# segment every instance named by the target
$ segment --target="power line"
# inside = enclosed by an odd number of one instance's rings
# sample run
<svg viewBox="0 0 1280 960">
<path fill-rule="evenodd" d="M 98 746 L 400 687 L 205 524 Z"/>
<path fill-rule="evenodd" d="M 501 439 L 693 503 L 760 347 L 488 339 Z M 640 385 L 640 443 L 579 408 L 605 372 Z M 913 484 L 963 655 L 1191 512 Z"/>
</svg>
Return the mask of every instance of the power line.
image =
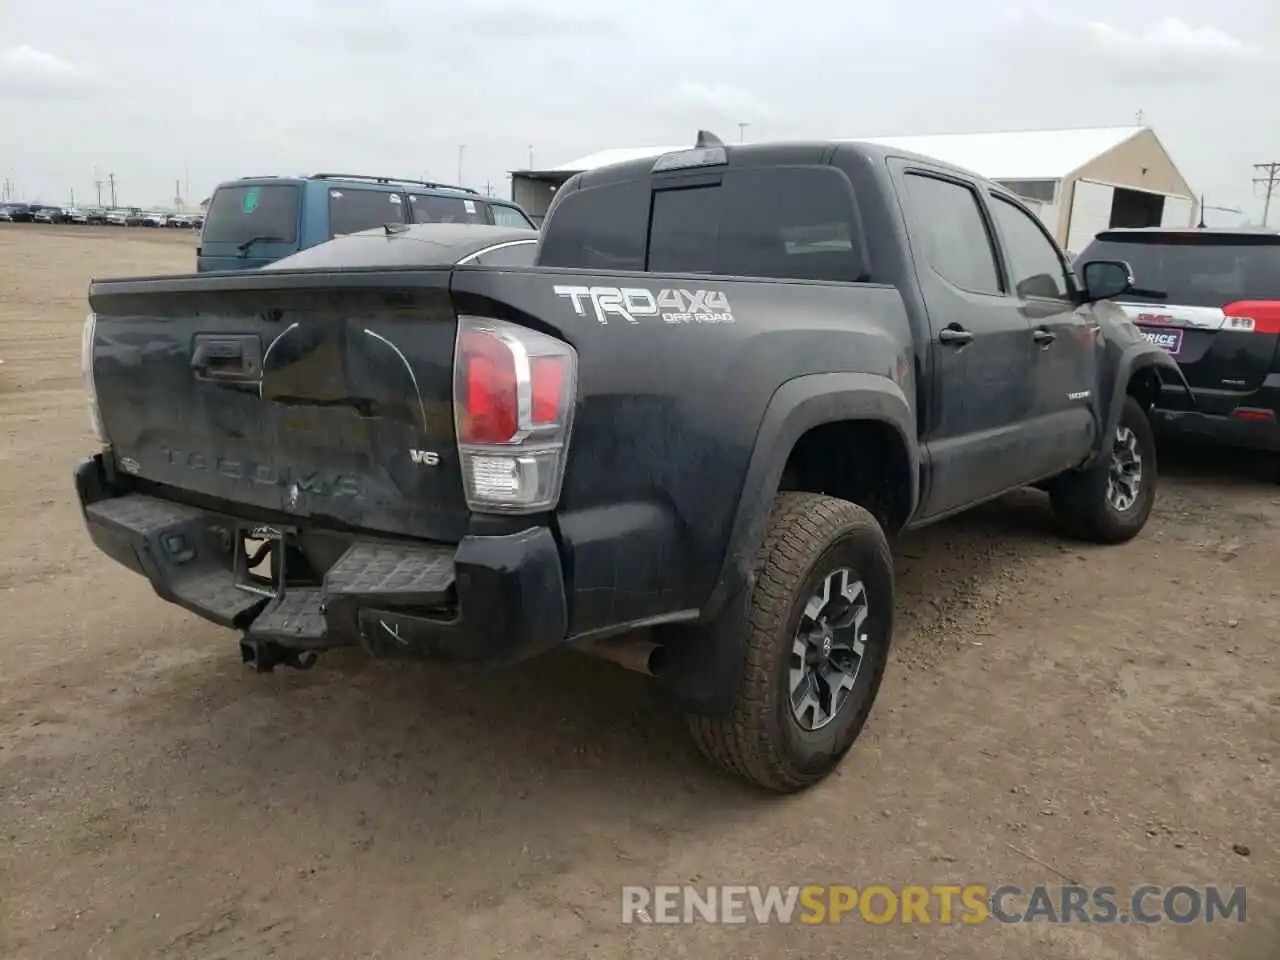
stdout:
<svg viewBox="0 0 1280 960">
<path fill-rule="evenodd" d="M 1273 193 L 1280 184 L 1280 162 L 1254 164 L 1254 169 L 1260 172 L 1262 176 L 1254 177 L 1253 184 L 1264 186 L 1264 205 L 1262 221 L 1262 226 L 1267 226 L 1271 201 Z"/>
</svg>

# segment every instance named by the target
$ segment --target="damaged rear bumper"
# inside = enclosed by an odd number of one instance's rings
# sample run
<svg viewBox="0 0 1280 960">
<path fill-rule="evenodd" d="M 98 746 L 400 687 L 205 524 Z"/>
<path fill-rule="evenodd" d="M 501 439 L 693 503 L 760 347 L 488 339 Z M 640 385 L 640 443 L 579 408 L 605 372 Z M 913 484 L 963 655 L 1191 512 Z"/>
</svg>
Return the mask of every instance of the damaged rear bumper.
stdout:
<svg viewBox="0 0 1280 960">
<path fill-rule="evenodd" d="M 246 632 L 246 639 L 297 650 L 315 650 L 358 644 L 378 656 L 500 664 L 523 660 L 564 642 L 568 627 L 563 573 L 557 544 L 548 528 L 534 527 L 506 536 L 467 536 L 457 544 L 412 542 L 276 527 L 139 493 L 112 489 L 101 455 L 78 465 L 75 482 L 87 528 L 95 545 L 112 559 L 147 578 L 158 595 L 216 624 Z M 282 581 L 267 586 L 247 584 L 237 562 L 240 531 L 247 527 L 265 530 L 280 541 Z M 308 574 L 299 581 L 290 581 L 288 549 L 300 556 L 334 558 L 306 563 Z"/>
</svg>

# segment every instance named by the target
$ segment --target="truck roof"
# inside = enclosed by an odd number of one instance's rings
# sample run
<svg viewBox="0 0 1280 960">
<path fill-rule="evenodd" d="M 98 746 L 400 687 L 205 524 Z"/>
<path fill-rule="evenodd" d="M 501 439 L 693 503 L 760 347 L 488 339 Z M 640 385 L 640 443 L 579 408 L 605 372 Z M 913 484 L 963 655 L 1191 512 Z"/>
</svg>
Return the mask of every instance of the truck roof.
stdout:
<svg viewBox="0 0 1280 960">
<path fill-rule="evenodd" d="M 1099 235 L 1106 235 L 1111 238 L 1121 239 L 1127 236 L 1144 237 L 1165 235 L 1174 236 L 1187 234 L 1225 236 L 1270 237 L 1280 236 L 1280 228 L 1243 226 L 1241 227 L 1112 227 L 1102 231 Z"/>
<path fill-rule="evenodd" d="M 767 166 L 800 163 L 818 164 L 830 162 L 837 152 L 875 162 L 892 157 L 918 161 L 999 187 L 995 182 L 976 172 L 930 157 L 897 147 L 860 140 L 829 139 L 824 140 L 778 141 L 744 144 L 724 144 L 722 148 L 729 163 L 742 166 Z M 656 163 L 681 151 L 629 160 L 584 171 L 573 178 L 582 186 L 629 180 L 652 172 Z M 690 146 L 689 151 L 700 149 Z"/>
</svg>

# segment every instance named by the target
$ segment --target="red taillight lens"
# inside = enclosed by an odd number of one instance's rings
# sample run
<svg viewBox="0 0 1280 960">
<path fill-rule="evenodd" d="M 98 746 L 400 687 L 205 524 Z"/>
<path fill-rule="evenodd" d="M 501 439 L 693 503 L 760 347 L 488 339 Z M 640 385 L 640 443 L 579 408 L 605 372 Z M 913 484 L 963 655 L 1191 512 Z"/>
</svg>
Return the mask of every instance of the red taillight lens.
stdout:
<svg viewBox="0 0 1280 960">
<path fill-rule="evenodd" d="M 555 508 L 559 500 L 577 395 L 577 352 L 568 342 L 503 319 L 462 314 L 458 318 L 454 373 L 454 418 L 465 499 L 472 510 L 489 513 L 532 513 Z"/>
<path fill-rule="evenodd" d="M 532 407 L 532 420 L 534 424 L 542 425 L 559 423 L 560 418 L 567 360 L 563 357 L 531 357 L 530 364 Z"/>
<path fill-rule="evenodd" d="M 1227 319 L 1222 329 L 1229 331 L 1233 330 L 1271 334 L 1280 334 L 1280 301 L 1263 301 L 1256 300 L 1234 302 L 1222 308 Z"/>
<path fill-rule="evenodd" d="M 486 332 L 466 331 L 461 335 L 459 352 L 465 405 L 462 411 L 458 440 L 465 443 L 500 443 L 510 440 L 517 432 L 519 426 L 517 380 L 514 355 L 506 343 Z"/>
</svg>

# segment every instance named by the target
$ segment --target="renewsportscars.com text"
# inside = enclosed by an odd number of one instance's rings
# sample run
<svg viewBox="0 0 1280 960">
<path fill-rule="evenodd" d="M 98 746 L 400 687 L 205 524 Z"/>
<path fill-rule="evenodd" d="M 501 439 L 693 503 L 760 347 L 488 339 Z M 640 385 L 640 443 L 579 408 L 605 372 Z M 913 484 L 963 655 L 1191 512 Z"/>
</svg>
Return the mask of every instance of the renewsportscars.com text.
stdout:
<svg viewBox="0 0 1280 960">
<path fill-rule="evenodd" d="M 899 886 L 875 885 L 860 887 L 839 885 L 775 886 L 745 885 L 688 885 L 626 886 L 621 891 L 621 917 L 623 924 L 829 924 L 846 922 L 938 924 L 1031 923 L 1066 924 L 1126 924 L 1246 922 L 1246 890 L 1242 887 L 1173 885 L 1143 885 L 1123 892 L 1112 886 L 1040 886 L 1030 887 L 974 885 Z"/>
</svg>

